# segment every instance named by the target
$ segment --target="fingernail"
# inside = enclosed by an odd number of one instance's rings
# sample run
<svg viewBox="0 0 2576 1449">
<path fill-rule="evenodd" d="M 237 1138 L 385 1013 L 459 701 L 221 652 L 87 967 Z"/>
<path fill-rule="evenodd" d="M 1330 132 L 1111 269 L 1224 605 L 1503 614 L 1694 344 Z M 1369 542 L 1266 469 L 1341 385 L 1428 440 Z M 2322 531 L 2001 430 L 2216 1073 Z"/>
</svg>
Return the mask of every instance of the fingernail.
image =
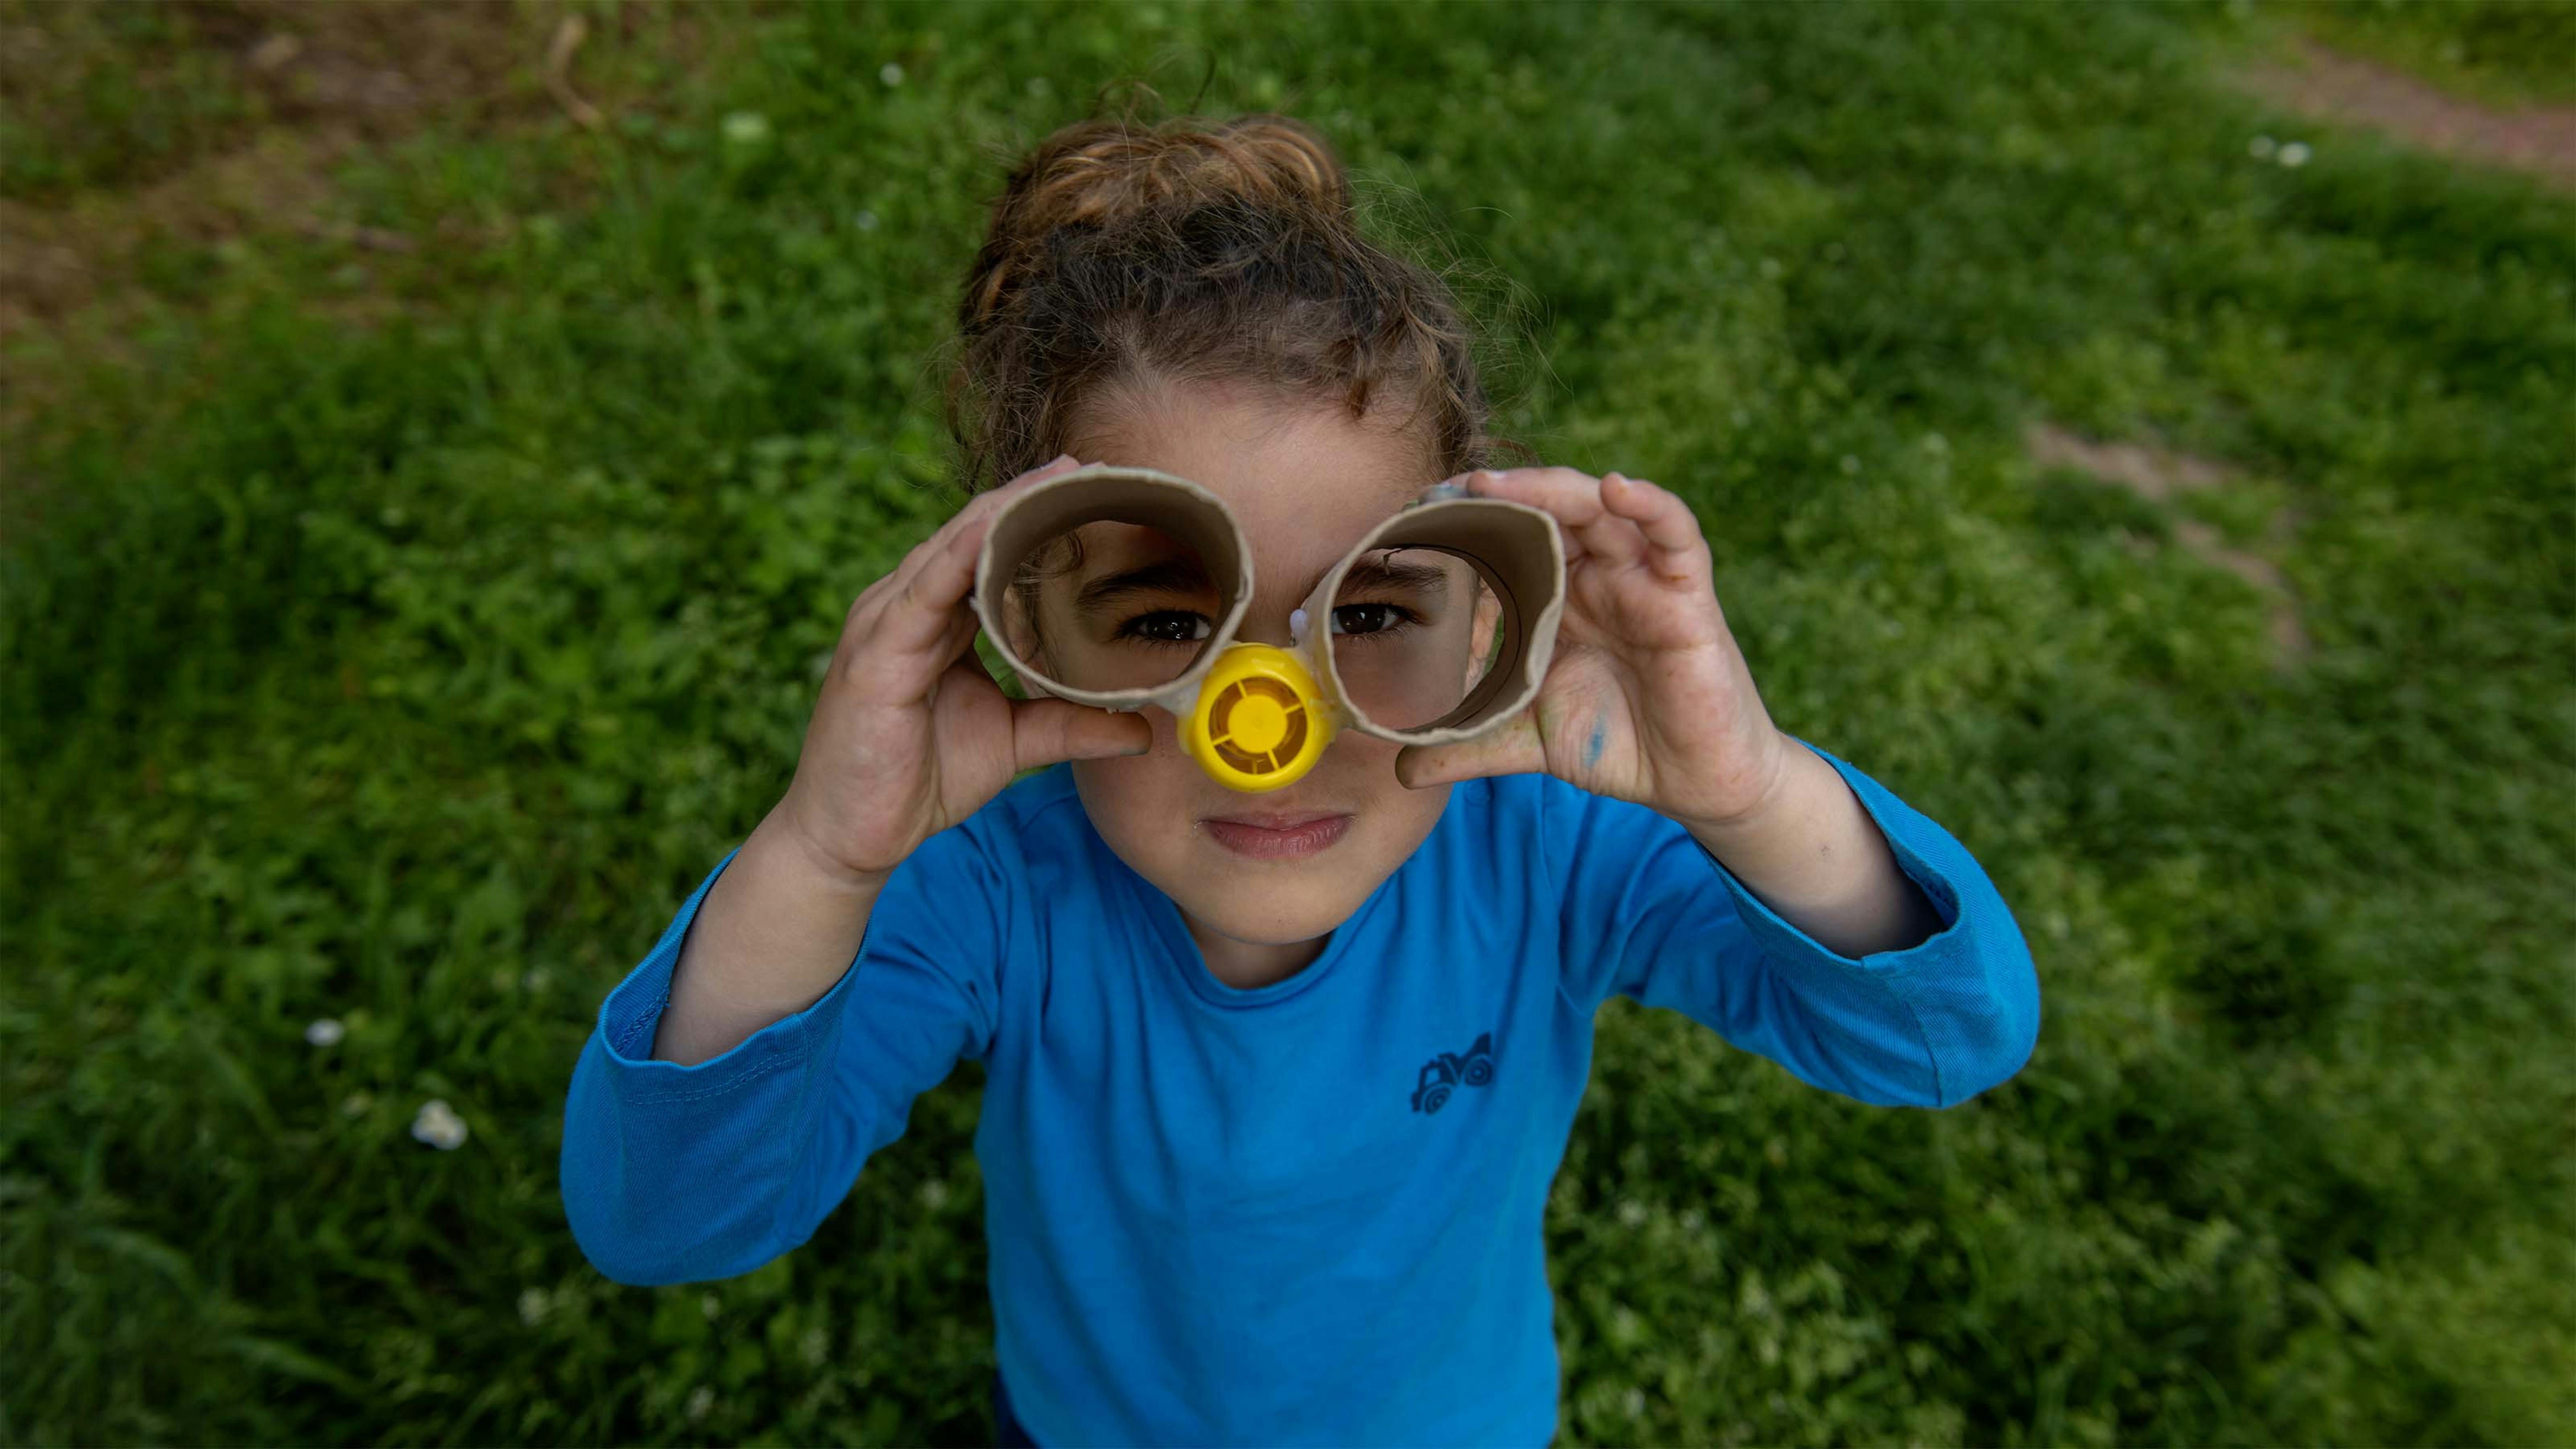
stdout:
<svg viewBox="0 0 2576 1449">
<path fill-rule="evenodd" d="M 1058 463 L 1073 462 L 1078 461 L 1069 453 L 1063 453 L 1052 460 L 1048 466 L 1053 466 Z"/>
</svg>

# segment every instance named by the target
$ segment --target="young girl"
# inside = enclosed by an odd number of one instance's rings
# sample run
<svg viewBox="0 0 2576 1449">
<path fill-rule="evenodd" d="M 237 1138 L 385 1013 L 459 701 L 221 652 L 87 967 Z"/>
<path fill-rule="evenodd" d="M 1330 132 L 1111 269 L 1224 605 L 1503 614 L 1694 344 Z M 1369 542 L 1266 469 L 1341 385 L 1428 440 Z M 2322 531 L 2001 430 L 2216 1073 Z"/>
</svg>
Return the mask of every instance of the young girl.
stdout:
<svg viewBox="0 0 2576 1449">
<path fill-rule="evenodd" d="M 1492 447 L 1462 316 L 1436 277 L 1361 240 L 1333 151 L 1301 122 L 1260 114 L 1215 129 L 1094 119 L 1052 136 L 1012 174 L 964 290 L 961 376 L 989 405 L 961 436 L 977 498 L 853 603 L 785 796 L 713 870 L 602 1009 L 567 1102 L 562 1192 L 581 1247 L 609 1277 L 647 1285 L 739 1275 L 803 1243 L 961 1057 L 986 1064 L 979 1132 L 1004 1444 L 1545 1444 L 1557 1429 L 1558 1372 L 1541 1216 L 1588 1075 L 1595 1009 L 1613 992 L 1679 1011 L 1814 1085 L 1874 1104 L 1950 1107 L 2013 1075 L 2031 1052 L 2039 1013 L 2033 964 L 2006 904 L 1961 844 L 1852 766 L 1785 736 L 1769 718 L 1713 592 L 1711 554 L 1687 505 L 1650 481 L 1548 466 L 1485 472 Z M 1439 480 L 1550 510 L 1566 536 L 1568 604 L 1542 693 L 1507 729 L 1431 750 L 1343 732 L 1308 775 L 1271 794 L 1228 791 L 1178 750 L 1171 716 L 1006 697 L 979 663 L 966 595 L 995 504 L 1081 459 L 1147 466 L 1201 482 L 1231 507 L 1253 543 L 1255 591 L 1241 638 L 1285 645 L 1291 609 L 1372 525 Z M 1080 616 L 1041 604 L 1015 648 L 1167 649 L 1205 636 L 1217 603 L 1184 580 L 1127 579 Z M 1442 603 L 1394 580 L 1335 604 L 1342 634 L 1433 626 Z M 1129 525 L 1100 523 L 1076 584 L 1115 566 Z"/>
</svg>

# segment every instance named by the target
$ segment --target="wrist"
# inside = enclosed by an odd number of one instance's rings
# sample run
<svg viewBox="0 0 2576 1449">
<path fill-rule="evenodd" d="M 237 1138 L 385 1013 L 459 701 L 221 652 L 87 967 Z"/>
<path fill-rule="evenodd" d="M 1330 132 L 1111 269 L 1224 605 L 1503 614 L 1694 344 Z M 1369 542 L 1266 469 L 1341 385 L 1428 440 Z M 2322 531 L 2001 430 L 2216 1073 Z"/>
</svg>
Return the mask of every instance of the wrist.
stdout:
<svg viewBox="0 0 2576 1449">
<path fill-rule="evenodd" d="M 1723 814 L 1697 813 L 1678 815 L 1674 818 L 1706 842 L 1757 836 L 1796 812 L 1798 800 L 1809 785 L 1807 766 L 1820 766 L 1824 763 L 1777 728 L 1767 727 L 1766 742 L 1759 752 L 1762 762 L 1746 772 L 1759 783 L 1736 808 Z"/>
<path fill-rule="evenodd" d="M 826 893 L 870 901 L 883 886 L 891 871 L 855 869 L 827 852 L 800 823 L 789 799 L 783 798 L 755 828 L 743 849 L 755 852 L 781 870 L 791 872 L 807 886 Z"/>
</svg>

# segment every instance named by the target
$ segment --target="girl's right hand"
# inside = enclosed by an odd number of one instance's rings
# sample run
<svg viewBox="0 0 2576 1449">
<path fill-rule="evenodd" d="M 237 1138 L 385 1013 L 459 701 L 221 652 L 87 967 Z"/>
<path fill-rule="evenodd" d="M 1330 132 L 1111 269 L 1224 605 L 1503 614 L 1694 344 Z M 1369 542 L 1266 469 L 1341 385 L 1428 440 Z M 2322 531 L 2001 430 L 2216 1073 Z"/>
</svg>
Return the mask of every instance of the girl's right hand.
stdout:
<svg viewBox="0 0 2576 1449">
<path fill-rule="evenodd" d="M 817 865 L 859 886 L 878 884 L 927 837 L 964 819 L 1025 770 L 1067 759 L 1143 754 L 1151 746 L 1152 729 L 1144 718 L 1050 698 L 1014 700 L 1003 694 L 972 647 L 979 623 L 967 604 L 982 539 L 997 508 L 1036 481 L 1080 467 L 1068 454 L 976 498 L 856 599 L 850 609 L 806 734 L 794 779 L 773 815 Z"/>
</svg>

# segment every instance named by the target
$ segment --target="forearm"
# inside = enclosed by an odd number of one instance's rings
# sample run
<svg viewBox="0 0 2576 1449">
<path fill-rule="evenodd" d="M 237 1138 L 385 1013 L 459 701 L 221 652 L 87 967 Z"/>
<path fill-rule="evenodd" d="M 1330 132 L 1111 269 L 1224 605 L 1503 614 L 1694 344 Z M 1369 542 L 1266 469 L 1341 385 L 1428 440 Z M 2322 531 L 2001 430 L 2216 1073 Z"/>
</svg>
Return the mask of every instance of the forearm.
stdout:
<svg viewBox="0 0 2576 1449">
<path fill-rule="evenodd" d="M 1769 908 L 1831 951 L 1853 958 L 1916 946 L 1940 930 L 1943 924 L 1923 892 L 1901 869 L 1888 842 L 1854 792 L 1832 765 L 1796 741 L 1786 741 L 1782 779 L 1764 805 L 1742 819 L 1721 823 L 1681 820 L 1690 833 Z"/>
<path fill-rule="evenodd" d="M 853 963 L 883 879 L 860 880 L 827 868 L 810 856 L 774 809 L 755 830 L 711 889 L 688 933 L 653 1044 L 654 1059 L 690 1065 L 721 1054 L 772 1023 L 806 1008 L 828 992 Z"/>
</svg>

